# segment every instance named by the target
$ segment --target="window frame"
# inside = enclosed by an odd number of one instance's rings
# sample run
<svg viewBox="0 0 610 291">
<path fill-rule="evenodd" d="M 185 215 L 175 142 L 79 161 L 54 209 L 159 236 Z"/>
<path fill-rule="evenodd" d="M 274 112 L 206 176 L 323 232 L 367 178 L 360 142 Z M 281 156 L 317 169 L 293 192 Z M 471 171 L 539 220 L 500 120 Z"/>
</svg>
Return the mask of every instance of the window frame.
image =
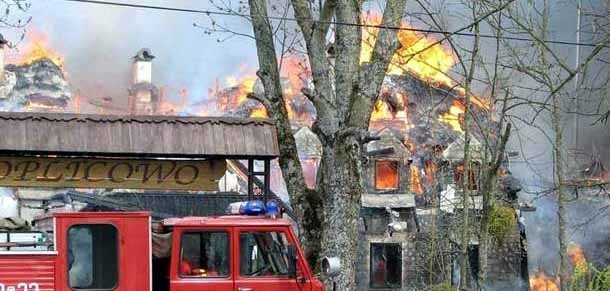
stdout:
<svg viewBox="0 0 610 291">
<path fill-rule="evenodd" d="M 263 275 L 255 276 L 244 274 L 240 271 L 242 270 L 241 251 L 242 246 L 241 241 L 241 235 L 248 233 L 256 233 L 265 232 L 270 233 L 274 232 L 279 234 L 285 238 L 286 242 L 284 246 L 285 247 L 288 245 L 295 244 L 291 240 L 288 232 L 284 229 L 276 229 L 272 228 L 268 229 L 259 229 L 255 228 L 251 229 L 246 228 L 242 228 L 235 232 L 238 239 L 237 251 L 238 255 L 237 270 L 240 278 L 245 279 L 254 279 L 254 280 L 271 278 L 278 279 L 291 279 L 289 274 L 283 274 Z M 291 262 L 286 262 L 287 266 Z M 299 268 L 297 262 L 297 271 Z"/>
<path fill-rule="evenodd" d="M 401 289 L 403 286 L 403 272 L 404 274 L 403 265 L 403 245 L 399 242 L 370 242 L 369 247 L 369 273 L 368 277 L 369 281 L 369 289 L 380 290 L 390 290 Z M 372 248 L 377 245 L 380 245 L 384 247 L 389 246 L 397 246 L 399 250 L 400 257 L 400 265 L 399 263 L 400 271 L 399 278 L 398 282 L 399 282 L 398 286 L 393 286 L 395 287 L 389 286 L 377 287 L 373 286 L 373 277 L 374 271 L 373 264 L 373 253 Z M 387 266 L 387 260 L 386 263 Z"/>
<path fill-rule="evenodd" d="M 231 231 L 226 229 L 207 229 L 203 230 L 197 229 L 187 229 L 179 233 L 180 235 L 178 254 L 177 274 L 179 279 L 187 280 L 198 279 L 204 280 L 223 279 L 231 278 L 233 274 L 232 265 L 233 265 L 231 253 L 232 253 L 232 244 Z M 227 252 L 227 266 L 228 274 L 225 276 L 204 277 L 192 275 L 193 276 L 187 276 L 181 273 L 181 266 L 183 259 L 183 251 L 182 251 L 184 236 L 192 233 L 225 233 L 227 240 L 226 248 Z"/>
<path fill-rule="evenodd" d="M 115 290 L 120 286 L 121 278 L 121 260 L 120 235 L 119 228 L 115 223 L 111 222 L 87 222 L 83 223 L 78 223 L 70 224 L 66 229 L 66 256 L 65 254 L 66 261 L 66 273 L 67 287 L 71 290 L 107 290 L 111 291 Z M 107 226 L 111 226 L 114 230 L 116 234 L 116 260 L 117 264 L 116 271 L 117 277 L 115 284 L 110 288 L 76 288 L 71 286 L 70 281 L 70 277 L 68 265 L 69 257 L 69 251 L 71 242 L 70 237 L 70 231 L 73 227 L 82 226 L 93 226 L 93 225 L 97 226 L 102 225 Z"/>
<path fill-rule="evenodd" d="M 375 159 L 374 161 L 373 172 L 373 188 L 377 191 L 384 193 L 388 191 L 395 191 L 400 190 L 401 176 L 401 166 L 399 160 L 391 159 Z M 378 162 L 395 164 L 396 166 L 396 187 L 394 188 L 378 188 L 377 183 L 377 175 L 378 177 L 377 168 L 378 170 L 377 166 Z"/>
</svg>

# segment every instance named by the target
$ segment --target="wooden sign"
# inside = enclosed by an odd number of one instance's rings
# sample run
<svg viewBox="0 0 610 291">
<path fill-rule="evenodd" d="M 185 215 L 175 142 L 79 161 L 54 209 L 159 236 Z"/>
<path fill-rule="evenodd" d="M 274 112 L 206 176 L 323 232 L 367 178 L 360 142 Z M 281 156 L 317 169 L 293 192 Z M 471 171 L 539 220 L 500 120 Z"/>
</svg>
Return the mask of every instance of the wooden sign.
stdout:
<svg viewBox="0 0 610 291">
<path fill-rule="evenodd" d="M 0 157 L 0 186 L 17 187 L 81 188 L 108 188 L 131 189 L 162 189 L 218 191 L 218 180 L 226 173 L 226 160 L 142 160 L 63 158 L 23 157 Z"/>
</svg>

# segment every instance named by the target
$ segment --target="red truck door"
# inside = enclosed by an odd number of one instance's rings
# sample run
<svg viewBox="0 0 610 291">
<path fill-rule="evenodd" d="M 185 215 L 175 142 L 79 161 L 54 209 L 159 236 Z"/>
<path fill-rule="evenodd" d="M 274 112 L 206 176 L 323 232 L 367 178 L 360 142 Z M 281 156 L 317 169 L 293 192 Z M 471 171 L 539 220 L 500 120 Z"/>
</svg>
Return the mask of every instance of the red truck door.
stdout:
<svg viewBox="0 0 610 291">
<path fill-rule="evenodd" d="M 60 290 L 110 290 L 117 291 L 140 290 L 151 290 L 151 274 L 150 219 L 148 213 L 137 213 L 93 212 L 91 213 L 64 213 L 56 215 L 57 223 L 57 256 L 56 283 Z"/>
<path fill-rule="evenodd" d="M 233 260 L 237 262 L 234 271 L 236 275 L 235 284 L 236 291 L 307 291 L 311 290 L 310 274 L 304 274 L 308 270 L 301 259 L 297 263 L 297 278 L 290 278 L 288 275 L 288 259 L 286 251 L 287 244 L 297 245 L 296 239 L 291 232 L 287 231 L 287 227 L 235 227 L 234 240 L 239 243 L 234 244 L 234 253 L 239 255 Z"/>
<path fill-rule="evenodd" d="M 197 228 L 180 227 L 175 229 L 173 235 L 178 237 L 173 239 L 172 254 L 172 262 L 170 268 L 170 281 L 171 291 L 234 291 L 234 275 L 231 258 L 233 257 L 231 245 L 232 236 L 231 235 L 232 227 L 206 227 L 205 229 Z"/>
</svg>

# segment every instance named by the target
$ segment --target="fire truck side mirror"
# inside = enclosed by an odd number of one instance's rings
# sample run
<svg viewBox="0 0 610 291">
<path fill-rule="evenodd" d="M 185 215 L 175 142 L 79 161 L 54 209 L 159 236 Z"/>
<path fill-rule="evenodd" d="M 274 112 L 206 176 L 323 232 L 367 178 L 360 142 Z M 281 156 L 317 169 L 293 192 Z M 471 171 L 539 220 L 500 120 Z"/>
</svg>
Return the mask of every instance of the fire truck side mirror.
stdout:
<svg viewBox="0 0 610 291">
<path fill-rule="evenodd" d="M 288 274 L 290 278 L 296 278 L 297 274 L 297 258 L 298 256 L 296 248 L 294 245 L 287 245 L 287 249 L 288 267 Z"/>
<path fill-rule="evenodd" d="M 324 257 L 321 262 L 322 266 L 322 271 L 325 276 L 329 278 L 331 278 L 335 277 L 339 275 L 341 270 L 341 263 L 339 258 L 337 257 Z"/>
</svg>

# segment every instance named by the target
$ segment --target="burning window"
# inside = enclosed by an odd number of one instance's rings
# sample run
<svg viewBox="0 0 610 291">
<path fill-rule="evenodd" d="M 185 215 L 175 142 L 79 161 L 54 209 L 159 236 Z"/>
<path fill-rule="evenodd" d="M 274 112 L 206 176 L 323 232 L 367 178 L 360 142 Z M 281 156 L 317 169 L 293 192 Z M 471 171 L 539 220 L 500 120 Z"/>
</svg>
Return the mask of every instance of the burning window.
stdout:
<svg viewBox="0 0 610 291">
<path fill-rule="evenodd" d="M 402 262 L 402 252 L 400 244 L 378 243 L 371 243 L 370 254 L 370 288 L 401 288 Z"/>
<path fill-rule="evenodd" d="M 469 173 L 469 178 L 467 182 L 467 186 L 469 190 L 478 190 L 478 176 L 479 164 L 477 163 L 471 163 L 471 165 Z M 459 163 L 461 164 L 457 164 L 454 168 L 454 183 L 459 186 L 461 184 L 464 174 L 464 163 Z"/>
<path fill-rule="evenodd" d="M 378 190 L 387 190 L 398 189 L 399 175 L 399 165 L 397 161 L 375 161 L 375 188 Z"/>
</svg>

